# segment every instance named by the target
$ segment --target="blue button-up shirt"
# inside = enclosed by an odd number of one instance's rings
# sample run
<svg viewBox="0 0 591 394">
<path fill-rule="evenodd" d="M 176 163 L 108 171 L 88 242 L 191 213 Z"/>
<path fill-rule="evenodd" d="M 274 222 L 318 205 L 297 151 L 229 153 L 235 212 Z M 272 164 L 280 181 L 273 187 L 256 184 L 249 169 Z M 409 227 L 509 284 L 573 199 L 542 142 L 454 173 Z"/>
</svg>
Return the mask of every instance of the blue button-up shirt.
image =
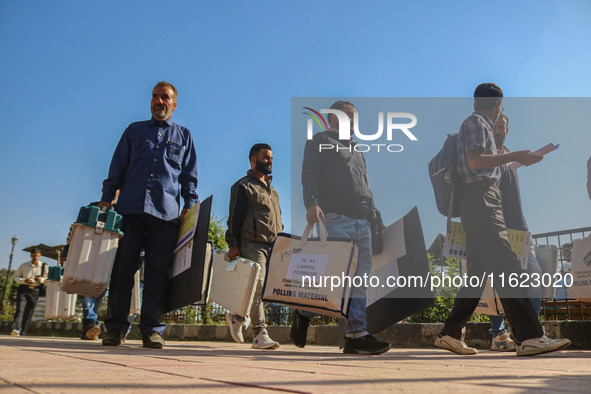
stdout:
<svg viewBox="0 0 591 394">
<path fill-rule="evenodd" d="M 465 119 L 460 128 L 458 135 L 458 172 L 461 177 L 463 185 L 479 181 L 487 181 L 498 186 L 501 174 L 499 167 L 495 167 L 475 170 L 471 170 L 468 166 L 467 154 L 476 149 L 480 149 L 483 154 L 497 154 L 497 151 L 493 135 L 493 130 L 494 124 L 487 116 L 479 112 L 474 112 L 472 115 Z"/>
<path fill-rule="evenodd" d="M 167 221 L 178 219 L 179 213 L 180 195 L 184 201 L 184 208 L 189 209 L 197 202 L 198 196 L 196 192 L 197 182 L 197 163 L 193 140 L 188 129 L 175 123 L 170 119 L 161 122 L 153 119 L 130 124 L 124 132 L 116 148 L 110 165 L 108 177 L 103 183 L 102 201 L 111 201 L 117 189 L 121 189 L 116 210 L 122 215 L 146 213 Z"/>
</svg>

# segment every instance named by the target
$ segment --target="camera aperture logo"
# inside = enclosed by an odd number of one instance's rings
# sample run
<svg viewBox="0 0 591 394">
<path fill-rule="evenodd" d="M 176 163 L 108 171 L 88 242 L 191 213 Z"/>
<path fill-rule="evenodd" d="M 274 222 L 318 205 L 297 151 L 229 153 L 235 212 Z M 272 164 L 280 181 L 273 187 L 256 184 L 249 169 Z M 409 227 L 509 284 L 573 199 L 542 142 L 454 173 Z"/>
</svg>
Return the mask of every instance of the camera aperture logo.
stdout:
<svg viewBox="0 0 591 394">
<path fill-rule="evenodd" d="M 359 116 L 358 112 L 354 112 L 352 122 L 347 114 L 341 110 L 333 109 L 323 109 L 317 111 L 309 107 L 302 107 L 311 112 L 302 112 L 310 117 L 307 121 L 307 140 L 312 140 L 314 133 L 314 122 L 320 127 L 320 131 L 325 131 L 329 130 L 329 123 L 322 114 L 329 114 L 327 118 L 332 114 L 338 120 L 338 139 L 342 141 L 349 141 L 353 135 L 362 141 L 376 141 L 375 143 L 335 144 L 319 144 L 319 152 L 328 151 L 339 151 L 344 150 L 362 152 L 362 153 L 371 151 L 397 153 L 404 151 L 403 145 L 396 143 L 389 143 L 393 140 L 393 136 L 401 131 L 410 141 L 418 141 L 415 135 L 409 130 L 417 125 L 417 119 L 414 114 L 403 112 L 387 112 L 385 117 L 383 112 L 378 112 L 378 131 L 372 134 L 363 134 L 359 129 Z M 385 136 L 388 143 L 379 143 L 378 141 L 384 134 L 384 119 L 386 119 L 386 131 Z M 399 123 L 402 118 L 411 121 L 404 123 Z M 351 122 L 353 127 L 353 132 L 351 132 Z"/>
</svg>

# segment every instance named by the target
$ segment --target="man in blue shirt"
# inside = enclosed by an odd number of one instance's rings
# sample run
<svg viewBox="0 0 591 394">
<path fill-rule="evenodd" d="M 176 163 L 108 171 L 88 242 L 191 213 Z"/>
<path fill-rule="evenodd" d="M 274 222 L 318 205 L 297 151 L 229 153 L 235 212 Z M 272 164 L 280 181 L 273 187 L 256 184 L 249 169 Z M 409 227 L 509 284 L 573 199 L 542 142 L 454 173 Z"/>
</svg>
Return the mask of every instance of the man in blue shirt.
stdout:
<svg viewBox="0 0 591 394">
<path fill-rule="evenodd" d="M 151 104 L 152 119 L 133 123 L 124 132 L 113 155 L 108 176 L 103 183 L 103 193 L 99 207 L 109 209 L 116 190 L 121 189 L 116 210 L 124 217 L 123 229 L 124 235 L 120 241 L 110 281 L 107 317 L 104 324 L 108 330 L 102 345 L 117 346 L 124 342 L 129 323 L 127 319 L 129 312 L 134 276 L 140 265 L 140 250 L 145 249 L 145 270 L 143 300 L 139 328 L 143 335 L 143 347 L 162 348 L 165 344 L 162 336 L 165 326 L 159 319 L 163 311 L 171 264 L 178 235 L 180 196 L 185 200 L 180 219 L 199 200 L 196 193 L 197 179 L 196 155 L 192 138 L 188 129 L 171 121 L 172 113 L 177 108 L 177 89 L 169 82 L 160 82 L 153 88 Z"/>
</svg>

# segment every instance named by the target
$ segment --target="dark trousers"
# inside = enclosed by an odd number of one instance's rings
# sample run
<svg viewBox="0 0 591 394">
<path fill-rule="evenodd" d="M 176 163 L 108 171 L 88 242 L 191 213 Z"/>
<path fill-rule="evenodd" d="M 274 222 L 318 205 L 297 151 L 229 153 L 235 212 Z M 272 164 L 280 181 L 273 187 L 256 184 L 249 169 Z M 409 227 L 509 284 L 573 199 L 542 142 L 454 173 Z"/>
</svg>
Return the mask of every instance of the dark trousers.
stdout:
<svg viewBox="0 0 591 394">
<path fill-rule="evenodd" d="M 111 277 L 108 298 L 108 310 L 105 325 L 108 330 L 119 330 L 125 333 L 129 326 L 128 317 L 130 310 L 132 288 L 134 284 L 134 276 L 140 265 L 140 253 L 143 248 L 145 252 L 144 287 L 139 328 L 142 333 L 149 333 L 155 331 L 163 335 L 165 324 L 160 322 L 160 318 L 165 306 L 169 276 L 178 234 L 178 221 L 167 222 L 146 214 L 125 216 L 122 230 L 124 234 L 119 244 Z"/>
<path fill-rule="evenodd" d="M 39 288 L 37 287 L 30 289 L 28 285 L 22 285 L 17 288 L 16 309 L 12 326 L 12 330 L 18 330 L 23 335 L 27 332 L 30 326 L 32 318 L 39 296 Z"/>
<path fill-rule="evenodd" d="M 527 288 L 513 287 L 509 285 L 508 279 L 511 274 L 520 275 L 523 271 L 519 262 L 508 241 L 507 231 L 501 205 L 501 193 L 497 186 L 478 186 L 471 188 L 465 188 L 460 209 L 462 224 L 466 232 L 468 277 L 475 276 L 482 278 L 484 274 L 494 273 L 493 286 L 499 296 L 516 341 L 521 342 L 525 340 L 542 336 L 543 330 L 531 305 L 531 301 L 527 297 Z M 449 335 L 460 340 L 462 329 L 470 318 L 474 311 L 482 294 L 483 287 L 473 287 L 465 286 L 458 292 L 454 305 L 442 331 L 442 335 Z M 504 286 L 501 286 L 500 274 L 505 276 Z"/>
</svg>

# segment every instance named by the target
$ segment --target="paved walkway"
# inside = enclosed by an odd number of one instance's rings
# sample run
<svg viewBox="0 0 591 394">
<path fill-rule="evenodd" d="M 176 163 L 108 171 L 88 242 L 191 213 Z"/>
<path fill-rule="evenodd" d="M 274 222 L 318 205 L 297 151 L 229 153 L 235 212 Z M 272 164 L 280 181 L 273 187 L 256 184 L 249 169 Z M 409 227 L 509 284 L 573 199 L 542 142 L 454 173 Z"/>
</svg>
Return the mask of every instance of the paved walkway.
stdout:
<svg viewBox="0 0 591 394">
<path fill-rule="evenodd" d="M 140 341 L 132 340 L 117 348 L 103 347 L 100 343 L 67 338 L 41 337 L 13 337 L 2 335 L 0 339 L 0 393 L 160 392 L 166 391 L 189 392 L 260 392 L 271 391 L 304 393 L 313 392 L 353 392 L 360 393 L 392 391 L 421 392 L 541 392 L 589 392 L 591 385 L 591 351 L 568 350 L 529 358 L 518 358 L 514 355 L 485 351 L 476 356 L 458 356 L 439 349 L 394 349 L 381 356 L 359 356 L 343 355 L 336 347 L 314 346 L 299 349 L 292 345 L 283 345 L 276 351 L 252 350 L 249 345 L 224 342 L 169 342 L 164 350 L 143 349 Z"/>
</svg>

